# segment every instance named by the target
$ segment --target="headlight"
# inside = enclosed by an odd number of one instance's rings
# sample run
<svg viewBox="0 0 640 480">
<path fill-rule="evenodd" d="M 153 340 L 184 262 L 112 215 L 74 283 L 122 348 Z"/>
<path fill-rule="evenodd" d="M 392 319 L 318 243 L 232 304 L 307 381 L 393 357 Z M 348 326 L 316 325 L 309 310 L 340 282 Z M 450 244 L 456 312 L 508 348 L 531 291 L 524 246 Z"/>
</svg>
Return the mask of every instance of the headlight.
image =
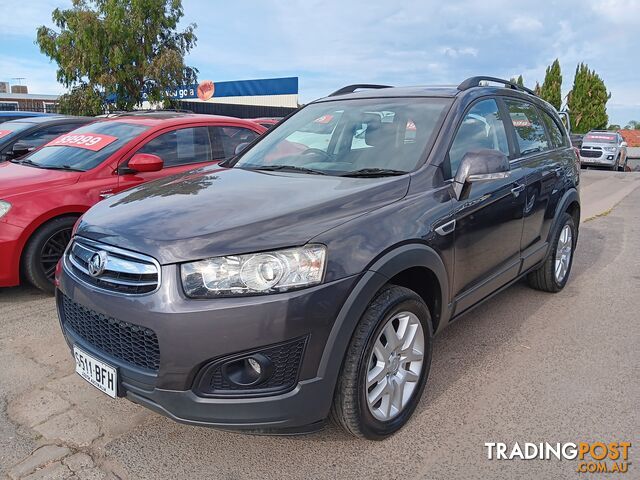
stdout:
<svg viewBox="0 0 640 480">
<path fill-rule="evenodd" d="M 605 146 L 604 149 L 606 151 L 612 152 L 616 151 L 617 147 L 611 146 Z"/>
<path fill-rule="evenodd" d="M 303 247 L 261 253 L 213 258 L 181 265 L 181 275 L 183 287 L 187 296 L 194 298 L 213 298 L 223 296 L 274 293 L 315 285 L 321 282 L 324 274 L 326 255 L 326 247 L 322 245 L 308 245 Z"/>
<path fill-rule="evenodd" d="M 0 218 L 1 218 L 6 215 L 9 211 L 11 207 L 11 204 L 5 201 L 1 201 L 0 199 Z"/>
</svg>

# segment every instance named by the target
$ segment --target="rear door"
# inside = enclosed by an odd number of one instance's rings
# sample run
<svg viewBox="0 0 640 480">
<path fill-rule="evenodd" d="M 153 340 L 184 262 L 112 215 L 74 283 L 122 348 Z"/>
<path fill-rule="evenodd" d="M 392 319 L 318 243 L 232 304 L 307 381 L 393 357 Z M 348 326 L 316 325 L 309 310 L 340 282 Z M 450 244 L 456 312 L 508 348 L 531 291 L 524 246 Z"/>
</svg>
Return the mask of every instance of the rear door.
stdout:
<svg viewBox="0 0 640 480">
<path fill-rule="evenodd" d="M 524 193 L 524 182 L 525 172 L 515 164 L 506 178 L 474 183 L 467 186 L 461 198 L 453 200 L 455 215 L 455 267 L 453 291 L 456 299 L 456 314 L 460 313 L 516 277 L 520 263 L 520 243 L 523 225 Z M 477 100 L 468 110 L 458 129 L 449 151 L 449 163 L 452 178 L 466 153 L 486 149 L 498 150 L 511 158 L 513 154 L 504 124 L 505 113 L 494 97 Z"/>
<path fill-rule="evenodd" d="M 517 168 L 526 173 L 524 199 L 524 220 L 521 243 L 522 256 L 524 260 L 523 269 L 527 269 L 541 260 L 546 251 L 546 241 L 552 218 L 548 213 L 553 213 L 551 206 L 557 202 L 562 192 L 561 182 L 564 177 L 564 170 L 562 166 L 563 147 L 566 141 L 560 128 L 549 114 L 538 108 L 532 103 L 513 98 L 505 98 L 505 102 L 509 120 L 507 127 L 513 137 L 516 149 L 516 158 L 511 162 L 512 168 Z"/>
</svg>

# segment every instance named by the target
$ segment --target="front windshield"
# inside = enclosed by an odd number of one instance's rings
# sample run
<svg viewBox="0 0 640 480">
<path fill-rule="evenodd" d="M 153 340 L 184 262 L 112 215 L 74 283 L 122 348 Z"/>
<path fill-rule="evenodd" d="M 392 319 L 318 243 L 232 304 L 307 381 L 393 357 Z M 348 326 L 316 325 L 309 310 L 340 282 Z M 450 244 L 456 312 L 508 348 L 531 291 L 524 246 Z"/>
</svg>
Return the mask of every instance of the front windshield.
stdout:
<svg viewBox="0 0 640 480">
<path fill-rule="evenodd" d="M 0 123 L 0 142 L 6 141 L 12 137 L 17 133 L 27 129 L 33 126 L 35 124 L 28 122 L 10 121 Z"/>
<path fill-rule="evenodd" d="M 236 168 L 271 170 L 275 169 L 334 175 L 349 175 L 359 173 L 401 174 L 412 171 L 422 164 L 426 158 L 426 152 L 450 104 L 450 99 L 426 98 L 379 98 L 321 102 L 309 105 L 282 123 L 239 158 L 235 164 Z"/>
<path fill-rule="evenodd" d="M 47 145 L 25 157 L 21 158 L 18 162 L 42 168 L 61 169 L 68 169 L 85 171 L 96 167 L 126 143 L 150 127 L 116 121 L 104 121 L 85 125 L 63 136 L 72 139 L 90 140 L 82 142 L 76 142 L 77 146 L 55 146 Z M 91 145 L 98 138 L 102 139 L 103 143 L 97 142 L 96 146 L 105 145 L 99 149 Z M 109 138 L 109 143 L 103 140 Z"/>
</svg>

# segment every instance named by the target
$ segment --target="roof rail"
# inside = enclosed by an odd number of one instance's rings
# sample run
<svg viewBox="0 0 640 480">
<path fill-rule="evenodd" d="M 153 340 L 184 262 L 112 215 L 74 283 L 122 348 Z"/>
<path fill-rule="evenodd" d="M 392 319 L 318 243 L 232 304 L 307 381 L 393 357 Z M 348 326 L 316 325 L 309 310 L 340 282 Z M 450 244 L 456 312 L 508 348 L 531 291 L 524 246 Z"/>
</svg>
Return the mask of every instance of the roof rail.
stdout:
<svg viewBox="0 0 640 480">
<path fill-rule="evenodd" d="M 342 88 L 328 95 L 330 97 L 342 95 L 352 93 L 359 89 L 377 89 L 392 88 L 388 85 L 364 84 L 355 84 L 353 85 L 349 85 Z"/>
<path fill-rule="evenodd" d="M 522 91 L 530 94 L 536 96 L 535 92 L 530 89 L 510 81 L 494 77 L 484 76 L 476 76 L 468 78 L 458 85 L 457 89 L 463 91 L 470 88 L 479 86 L 481 81 L 488 81 L 502 84 L 512 89 Z"/>
</svg>

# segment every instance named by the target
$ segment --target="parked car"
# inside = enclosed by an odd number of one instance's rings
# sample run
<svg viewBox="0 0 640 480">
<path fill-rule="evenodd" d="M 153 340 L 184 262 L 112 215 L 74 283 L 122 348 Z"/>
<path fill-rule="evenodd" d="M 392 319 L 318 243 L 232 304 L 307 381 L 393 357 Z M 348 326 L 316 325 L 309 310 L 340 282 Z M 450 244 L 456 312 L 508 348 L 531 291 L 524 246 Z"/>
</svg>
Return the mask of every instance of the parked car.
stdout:
<svg viewBox="0 0 640 480">
<path fill-rule="evenodd" d="M 0 287 L 17 285 L 23 279 L 44 290 L 53 291 L 52 281 L 56 264 L 71 236 L 71 230 L 78 217 L 96 203 L 116 193 L 148 181 L 164 177 L 226 158 L 234 154 L 237 148 L 250 142 L 266 130 L 255 123 L 231 118 L 204 115 L 165 114 L 124 116 L 92 123 L 61 136 L 24 158 L 0 164 L 0 259 Z"/>
<path fill-rule="evenodd" d="M 615 170 L 624 171 L 627 164 L 627 144 L 618 132 L 604 131 L 594 130 L 585 135 L 580 150 L 580 158 L 582 166 L 603 166 Z"/>
<path fill-rule="evenodd" d="M 580 225 L 579 165 L 565 129 L 553 107 L 528 91 L 507 81 L 475 76 L 454 87 L 348 87 L 305 106 L 239 155 L 219 166 L 206 167 L 129 190 L 97 204 L 82 217 L 58 269 L 56 297 L 62 330 L 76 361 L 76 371 L 105 394 L 126 398 L 184 423 L 263 432 L 297 432 L 318 429 L 329 415 L 350 434 L 371 439 L 384 439 L 406 424 L 421 397 L 430 367 L 434 335 L 492 295 L 526 276 L 532 288 L 550 292 L 562 291 L 568 280 Z M 314 145 L 301 150 L 284 146 L 293 139 Z M 490 79 L 508 87 L 483 85 Z M 354 141 L 364 128 L 364 142 Z"/>
<path fill-rule="evenodd" d="M 0 123 L 19 119 L 24 118 L 29 118 L 45 116 L 55 116 L 56 114 L 40 112 L 22 111 L 0 111 Z"/>
<path fill-rule="evenodd" d="M 40 116 L 36 117 L 27 117 L 2 123 L 0 127 L 0 162 L 19 158 L 59 136 L 88 123 L 95 121 L 95 119 L 88 117 L 62 116 Z"/>
<path fill-rule="evenodd" d="M 258 118 L 250 119 L 253 121 L 259 124 L 267 129 L 271 128 L 280 122 L 281 118 L 269 117 L 266 117 L 262 118 Z"/>
</svg>

